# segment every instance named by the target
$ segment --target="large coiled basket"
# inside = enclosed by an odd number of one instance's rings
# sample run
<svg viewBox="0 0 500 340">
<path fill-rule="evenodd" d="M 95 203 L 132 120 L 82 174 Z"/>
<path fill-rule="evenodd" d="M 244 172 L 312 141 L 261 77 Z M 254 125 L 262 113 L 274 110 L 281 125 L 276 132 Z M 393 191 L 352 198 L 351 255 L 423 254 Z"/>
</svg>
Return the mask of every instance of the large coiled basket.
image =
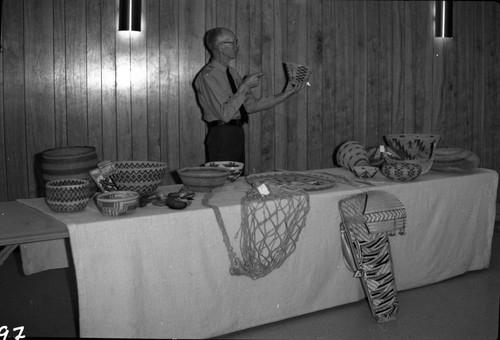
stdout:
<svg viewBox="0 0 500 340">
<path fill-rule="evenodd" d="M 177 170 L 178 174 L 182 181 L 185 187 L 189 190 L 197 192 L 210 192 L 215 188 L 223 186 L 231 173 L 229 169 L 220 167 L 188 167 Z"/>
<path fill-rule="evenodd" d="M 143 196 L 152 194 L 156 191 L 167 171 L 167 163 L 156 161 L 119 161 L 114 163 L 116 171 L 111 177 L 119 191 L 134 191 Z"/>
</svg>

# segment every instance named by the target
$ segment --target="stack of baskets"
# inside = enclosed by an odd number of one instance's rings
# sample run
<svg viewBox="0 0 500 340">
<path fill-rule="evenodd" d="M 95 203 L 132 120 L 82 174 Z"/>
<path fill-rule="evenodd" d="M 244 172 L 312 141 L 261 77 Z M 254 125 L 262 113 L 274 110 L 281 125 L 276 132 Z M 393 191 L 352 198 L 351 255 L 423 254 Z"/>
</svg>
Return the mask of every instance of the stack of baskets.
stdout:
<svg viewBox="0 0 500 340">
<path fill-rule="evenodd" d="M 440 135 L 430 134 L 391 134 L 393 135 L 385 135 L 386 143 L 395 154 L 391 154 L 385 153 L 384 156 L 386 163 L 403 163 L 421 166 L 421 174 L 425 174 L 431 169 L 433 162 L 434 152 L 440 139 Z M 412 167 L 409 165 L 405 165 L 406 168 Z"/>
<path fill-rule="evenodd" d="M 97 190 L 97 186 L 90 176 L 89 171 L 95 168 L 98 163 L 98 159 L 95 147 L 89 146 L 71 146 L 50 149 L 43 151 L 40 155 L 40 162 L 41 176 L 43 180 L 43 187 L 45 190 L 45 184 L 50 181 L 62 179 L 83 179 L 89 181 L 89 197 L 93 195 Z"/>
<path fill-rule="evenodd" d="M 348 141 L 341 144 L 338 149 L 335 156 L 336 163 L 341 166 L 351 170 L 357 176 L 363 176 L 367 178 L 376 174 L 376 170 L 370 167 L 380 168 L 380 172 L 386 177 L 392 180 L 403 181 L 408 181 L 413 180 L 426 173 L 431 169 L 436 148 L 442 136 L 435 134 L 389 134 L 384 137 L 386 146 L 368 148 L 356 141 Z"/>
</svg>

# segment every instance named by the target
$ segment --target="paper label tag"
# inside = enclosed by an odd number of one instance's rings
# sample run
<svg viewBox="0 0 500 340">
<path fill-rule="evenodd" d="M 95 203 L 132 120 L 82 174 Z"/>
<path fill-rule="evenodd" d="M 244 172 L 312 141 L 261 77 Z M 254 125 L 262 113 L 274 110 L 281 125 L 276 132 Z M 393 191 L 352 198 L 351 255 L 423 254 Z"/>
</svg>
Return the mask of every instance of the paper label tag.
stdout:
<svg viewBox="0 0 500 340">
<path fill-rule="evenodd" d="M 264 184 L 262 184 L 258 186 L 257 189 L 261 195 L 265 196 L 270 194 L 270 193 L 266 185 Z"/>
</svg>

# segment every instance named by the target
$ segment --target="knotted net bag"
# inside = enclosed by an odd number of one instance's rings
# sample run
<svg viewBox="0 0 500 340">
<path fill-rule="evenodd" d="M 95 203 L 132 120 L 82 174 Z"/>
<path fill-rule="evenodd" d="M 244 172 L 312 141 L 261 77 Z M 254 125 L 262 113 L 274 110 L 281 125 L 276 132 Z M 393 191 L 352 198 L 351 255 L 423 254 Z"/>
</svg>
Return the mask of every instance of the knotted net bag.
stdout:
<svg viewBox="0 0 500 340">
<path fill-rule="evenodd" d="M 305 191 L 289 187 L 285 185 L 278 185 L 268 184 L 267 187 L 270 193 L 264 196 L 255 188 L 250 189 L 241 199 L 241 226 L 236 238 L 239 239 L 239 243 L 241 258 L 237 255 L 230 241 L 222 215 L 218 207 L 210 203 L 213 193 L 208 193 L 203 200 L 203 204 L 213 209 L 227 249 L 230 262 L 230 274 L 235 276 L 244 275 L 255 280 L 265 276 L 281 266 L 291 254 L 295 251 L 301 230 L 305 227 L 306 219 L 309 208 L 309 196 Z"/>
</svg>

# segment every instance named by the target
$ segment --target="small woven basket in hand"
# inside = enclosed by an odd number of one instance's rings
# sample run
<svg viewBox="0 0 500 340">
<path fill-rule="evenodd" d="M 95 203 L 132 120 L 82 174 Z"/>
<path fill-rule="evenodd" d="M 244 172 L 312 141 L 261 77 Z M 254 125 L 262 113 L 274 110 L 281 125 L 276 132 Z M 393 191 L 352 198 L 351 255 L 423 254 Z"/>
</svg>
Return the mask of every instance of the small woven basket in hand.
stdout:
<svg viewBox="0 0 500 340">
<path fill-rule="evenodd" d="M 309 77 L 312 72 L 309 66 L 288 62 L 284 62 L 284 66 L 287 78 L 291 85 L 300 85 L 308 80 Z"/>
<path fill-rule="evenodd" d="M 231 173 L 229 169 L 225 168 L 217 167 L 188 167 L 177 170 L 177 172 L 183 183 L 185 187 L 189 190 L 197 192 L 210 192 L 215 188 L 223 186 Z"/>
</svg>

